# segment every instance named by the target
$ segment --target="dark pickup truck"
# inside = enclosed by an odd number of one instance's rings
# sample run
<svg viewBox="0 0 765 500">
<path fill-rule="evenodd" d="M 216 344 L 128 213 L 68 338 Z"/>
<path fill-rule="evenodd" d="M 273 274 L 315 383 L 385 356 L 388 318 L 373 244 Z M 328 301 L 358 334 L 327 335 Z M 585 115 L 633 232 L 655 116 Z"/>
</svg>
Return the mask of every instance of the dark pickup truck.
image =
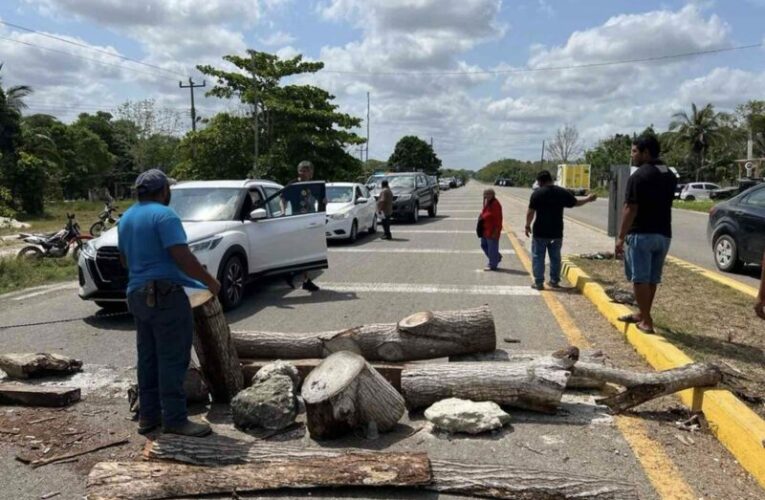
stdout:
<svg viewBox="0 0 765 500">
<path fill-rule="evenodd" d="M 420 210 L 427 210 L 429 217 L 435 217 L 437 213 L 438 193 L 433 185 L 424 173 L 394 173 L 383 175 L 376 175 L 368 178 L 367 185 L 377 200 L 381 187 L 382 180 L 388 180 L 390 189 L 393 193 L 393 218 L 407 220 L 411 222 L 418 222 Z"/>
</svg>

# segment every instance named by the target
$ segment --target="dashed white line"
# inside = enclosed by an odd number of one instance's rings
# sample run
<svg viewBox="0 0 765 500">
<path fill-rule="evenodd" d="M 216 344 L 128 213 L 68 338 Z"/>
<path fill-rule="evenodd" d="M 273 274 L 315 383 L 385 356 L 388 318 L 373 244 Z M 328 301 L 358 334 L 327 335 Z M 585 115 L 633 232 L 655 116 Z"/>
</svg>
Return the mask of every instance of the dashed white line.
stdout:
<svg viewBox="0 0 765 500">
<path fill-rule="evenodd" d="M 78 288 L 77 283 L 63 283 L 65 284 L 52 285 L 44 289 L 12 298 L 15 301 L 19 301 L 43 295 L 49 293 L 62 290 L 74 289 Z"/>
<path fill-rule="evenodd" d="M 409 253 L 418 254 L 483 254 L 483 250 L 462 250 L 444 249 L 422 248 L 374 248 L 365 247 L 361 248 L 332 248 L 328 249 L 328 253 L 376 253 L 405 254 Z M 503 250 L 503 253 L 510 254 L 515 252 L 511 250 Z"/>
</svg>

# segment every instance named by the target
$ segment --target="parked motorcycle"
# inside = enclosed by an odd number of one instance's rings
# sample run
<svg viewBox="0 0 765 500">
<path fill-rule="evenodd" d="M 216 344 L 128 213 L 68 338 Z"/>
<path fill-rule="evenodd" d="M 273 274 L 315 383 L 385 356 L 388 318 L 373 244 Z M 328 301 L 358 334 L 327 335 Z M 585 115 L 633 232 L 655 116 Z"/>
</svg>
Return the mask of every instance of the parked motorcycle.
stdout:
<svg viewBox="0 0 765 500">
<path fill-rule="evenodd" d="M 93 237 L 81 234 L 79 224 L 76 219 L 74 214 L 67 214 L 67 223 L 65 227 L 56 233 L 48 234 L 37 234 L 21 233 L 20 238 L 31 245 L 22 248 L 18 254 L 18 258 L 36 259 L 45 258 L 58 258 L 66 256 L 71 248 L 73 253 L 72 256 L 76 261 L 79 257 L 80 252 L 85 241 L 92 239 Z"/>
<path fill-rule="evenodd" d="M 98 215 L 99 221 L 91 226 L 89 231 L 92 236 L 96 238 L 100 236 L 105 231 L 116 225 L 119 220 L 119 214 L 115 217 L 114 213 L 118 209 L 110 203 L 106 203 L 103 211 Z"/>
</svg>

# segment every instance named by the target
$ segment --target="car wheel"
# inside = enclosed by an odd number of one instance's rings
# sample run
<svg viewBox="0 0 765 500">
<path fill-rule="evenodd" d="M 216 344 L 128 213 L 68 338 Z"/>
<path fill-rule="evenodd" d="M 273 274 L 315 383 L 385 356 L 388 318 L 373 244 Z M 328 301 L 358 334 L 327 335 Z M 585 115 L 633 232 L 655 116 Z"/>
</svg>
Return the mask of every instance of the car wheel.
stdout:
<svg viewBox="0 0 765 500">
<path fill-rule="evenodd" d="M 437 203 L 433 203 L 433 205 L 432 206 L 428 208 L 428 216 L 432 218 L 437 216 Z"/>
<path fill-rule="evenodd" d="M 410 217 L 411 218 L 411 222 L 416 223 L 419 221 L 419 213 L 420 207 L 419 209 L 419 204 L 415 204 L 413 211 Z"/>
<path fill-rule="evenodd" d="M 100 221 L 95 223 L 91 226 L 89 231 L 91 235 L 95 238 L 99 237 L 101 235 L 105 228 L 105 224 Z"/>
<path fill-rule="evenodd" d="M 728 272 L 733 272 L 741 268 L 741 262 L 738 257 L 738 252 L 736 242 L 731 236 L 726 234 L 719 237 L 714 244 L 714 250 L 715 264 L 721 271 Z"/>
<path fill-rule="evenodd" d="M 219 295 L 223 308 L 226 310 L 234 309 L 240 305 L 243 299 L 246 279 L 246 273 L 242 258 L 238 255 L 233 255 L 224 262 L 220 278 L 221 290 Z"/>
<path fill-rule="evenodd" d="M 374 215 L 373 218 L 372 224 L 368 230 L 368 233 L 371 234 L 375 234 L 377 231 L 378 220 L 376 215 Z"/>
<path fill-rule="evenodd" d="M 357 240 L 358 236 L 358 221 L 354 220 L 351 227 L 350 234 L 348 240 L 351 244 Z"/>
<path fill-rule="evenodd" d="M 695 201 L 695 196 L 691 195 L 687 195 L 684 200 L 685 201 Z"/>
</svg>

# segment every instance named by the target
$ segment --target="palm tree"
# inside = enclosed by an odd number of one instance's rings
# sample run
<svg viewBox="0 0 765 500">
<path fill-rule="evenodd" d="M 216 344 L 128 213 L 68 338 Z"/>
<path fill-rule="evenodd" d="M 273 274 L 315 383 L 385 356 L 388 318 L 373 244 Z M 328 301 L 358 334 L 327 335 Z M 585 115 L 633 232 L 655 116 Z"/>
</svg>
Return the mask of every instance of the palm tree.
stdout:
<svg viewBox="0 0 765 500">
<path fill-rule="evenodd" d="M 3 91 L 2 86 L 2 77 L 0 74 L 0 91 L 5 93 L 6 106 L 10 109 L 18 113 L 23 109 L 27 108 L 27 104 L 22 100 L 33 92 L 32 88 L 26 85 L 13 86 Z M 0 72 L 2 69 L 4 63 L 0 63 Z"/>
<path fill-rule="evenodd" d="M 720 114 L 714 111 L 713 105 L 709 103 L 701 109 L 697 108 L 696 104 L 692 103 L 690 116 L 686 111 L 677 112 L 672 116 L 673 120 L 669 126 L 669 130 L 675 132 L 675 140 L 688 146 L 691 152 L 697 159 L 696 180 L 699 180 L 701 171 L 704 167 L 706 154 L 711 144 L 720 139 L 724 132 L 722 127 Z"/>
</svg>

